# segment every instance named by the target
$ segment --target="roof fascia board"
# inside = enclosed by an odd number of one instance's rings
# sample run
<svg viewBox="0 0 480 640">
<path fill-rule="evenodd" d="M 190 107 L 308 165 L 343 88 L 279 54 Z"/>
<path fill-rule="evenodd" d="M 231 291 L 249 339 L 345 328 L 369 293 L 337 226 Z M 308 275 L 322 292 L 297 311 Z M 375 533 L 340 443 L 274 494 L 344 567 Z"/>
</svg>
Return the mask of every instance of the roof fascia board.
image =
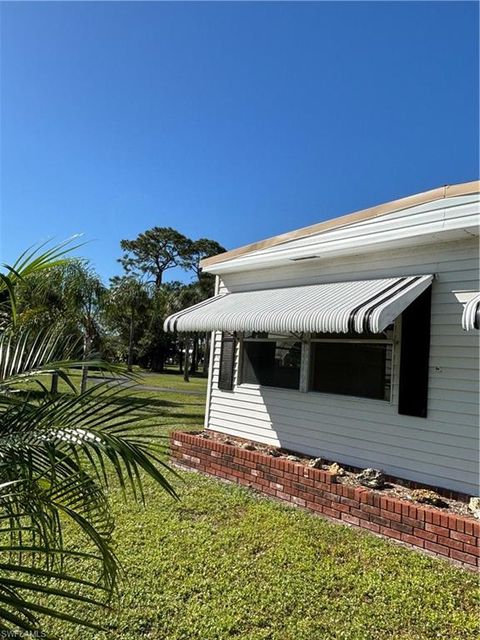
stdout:
<svg viewBox="0 0 480 640">
<path fill-rule="evenodd" d="M 480 192 L 480 180 L 453 185 L 448 185 L 372 207 L 296 230 L 275 236 L 262 241 L 252 243 L 212 257 L 204 259 L 200 263 L 201 268 L 206 270 L 210 267 L 248 254 L 312 235 L 371 219 L 418 205 L 456 196 L 473 194 Z"/>
<path fill-rule="evenodd" d="M 438 201 L 415 207 L 415 212 L 397 212 L 377 218 L 330 230 L 322 234 L 317 234 L 248 254 L 228 261 L 230 263 L 256 262 L 265 257 L 300 257 L 311 252 L 315 253 L 331 246 L 335 247 L 339 241 L 354 241 L 355 245 L 358 250 L 358 242 L 363 243 L 372 237 L 382 238 L 385 233 L 392 232 L 396 233 L 398 237 L 430 234 L 434 231 L 451 230 L 467 227 L 477 227 L 479 222 L 478 196 L 474 194 L 469 196 L 465 196 Z M 455 206 L 448 206 L 446 202 L 455 202 Z"/>
<path fill-rule="evenodd" d="M 208 268 L 209 273 L 224 274 L 255 269 L 268 268 L 280 265 L 293 265 L 307 257 L 313 262 L 323 259 L 333 259 L 344 256 L 364 254 L 368 252 L 389 251 L 396 249 L 477 238 L 480 231 L 480 220 L 478 196 L 462 196 L 462 199 L 475 198 L 456 207 L 437 207 L 432 211 L 424 211 L 417 216 L 397 218 L 392 219 L 388 216 L 366 222 L 337 229 L 301 240 L 245 255 Z M 413 224 L 404 224 L 408 218 Z M 434 202 L 427 206 L 435 206 Z"/>
</svg>

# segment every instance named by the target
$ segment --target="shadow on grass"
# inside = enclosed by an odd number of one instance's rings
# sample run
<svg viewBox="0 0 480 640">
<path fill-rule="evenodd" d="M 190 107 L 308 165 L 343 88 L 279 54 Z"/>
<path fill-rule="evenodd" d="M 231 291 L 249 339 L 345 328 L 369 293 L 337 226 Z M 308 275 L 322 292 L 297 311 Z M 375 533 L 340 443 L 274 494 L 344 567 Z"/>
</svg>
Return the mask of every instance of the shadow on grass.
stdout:
<svg viewBox="0 0 480 640">
<path fill-rule="evenodd" d="M 204 414 L 198 408 L 203 409 L 204 402 L 188 402 L 190 403 L 177 402 L 156 397 L 144 397 L 125 395 L 114 395 L 108 397 L 108 403 L 120 406 L 131 407 L 135 410 L 132 412 L 140 418 L 154 418 L 161 419 L 163 424 L 166 418 L 169 421 L 164 424 L 170 424 L 173 422 L 189 421 L 203 423 Z M 28 396 L 29 400 L 41 400 L 45 398 L 45 393 L 41 390 L 29 390 L 31 391 L 21 393 L 26 397 Z M 187 407 L 197 408 L 198 409 L 190 412 L 186 411 L 177 411 L 175 410 Z M 57 397 L 71 398 L 71 393 L 60 393 Z"/>
<path fill-rule="evenodd" d="M 183 379 L 183 372 L 181 373 L 176 369 L 166 369 L 162 371 L 155 371 L 140 369 L 139 372 L 143 375 L 168 375 L 174 377 Z M 189 374 L 189 378 L 194 379 L 200 379 L 207 380 L 208 376 L 207 373 L 198 372 Z"/>
<path fill-rule="evenodd" d="M 169 400 L 166 400 L 159 398 L 141 397 L 134 395 L 117 395 L 109 398 L 109 403 L 115 403 L 113 404 L 136 406 L 143 408 L 163 408 L 161 407 L 167 408 L 182 407 L 184 403 L 181 403 Z"/>
<path fill-rule="evenodd" d="M 202 423 L 202 427 L 203 426 L 203 422 L 204 416 L 203 412 L 197 413 L 180 413 L 174 412 L 176 413 L 172 413 L 168 414 L 169 418 L 173 421 L 177 421 L 179 419 L 187 419 L 192 420 L 197 419 L 201 419 Z"/>
<path fill-rule="evenodd" d="M 109 404 L 127 405 L 136 406 L 144 408 L 152 407 L 181 407 L 185 405 L 182 403 L 159 398 L 141 397 L 134 395 L 111 395 L 107 396 Z M 19 392 L 20 395 L 31 400 L 41 400 L 46 398 L 45 391 L 33 389 L 33 390 Z M 60 398 L 72 398 L 72 393 L 60 393 L 55 397 Z M 190 405 L 194 403 L 189 403 Z"/>
</svg>

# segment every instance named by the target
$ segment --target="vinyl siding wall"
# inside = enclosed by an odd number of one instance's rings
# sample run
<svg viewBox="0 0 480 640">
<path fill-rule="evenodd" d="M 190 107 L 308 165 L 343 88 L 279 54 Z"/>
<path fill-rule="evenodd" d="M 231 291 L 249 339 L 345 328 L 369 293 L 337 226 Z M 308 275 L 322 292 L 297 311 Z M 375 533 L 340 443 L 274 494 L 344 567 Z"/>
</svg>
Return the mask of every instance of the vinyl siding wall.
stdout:
<svg viewBox="0 0 480 640">
<path fill-rule="evenodd" d="M 479 290 L 478 248 L 476 238 L 459 242 L 441 243 L 407 250 L 293 264 L 288 266 L 224 275 L 219 290 L 236 291 L 381 277 L 435 273 L 437 277 L 433 285 L 428 414 L 427 419 L 398 415 L 399 345 L 401 320 L 397 323 L 394 355 L 392 397 L 390 402 L 344 396 L 238 384 L 238 351 L 234 391 L 218 390 L 218 374 L 220 355 L 220 334 L 215 335 L 207 408 L 206 426 L 214 430 L 361 467 L 373 466 L 395 476 L 478 495 L 478 456 L 479 426 L 478 403 L 479 375 L 479 332 L 464 332 L 461 327 L 463 306 L 454 294 Z"/>
</svg>

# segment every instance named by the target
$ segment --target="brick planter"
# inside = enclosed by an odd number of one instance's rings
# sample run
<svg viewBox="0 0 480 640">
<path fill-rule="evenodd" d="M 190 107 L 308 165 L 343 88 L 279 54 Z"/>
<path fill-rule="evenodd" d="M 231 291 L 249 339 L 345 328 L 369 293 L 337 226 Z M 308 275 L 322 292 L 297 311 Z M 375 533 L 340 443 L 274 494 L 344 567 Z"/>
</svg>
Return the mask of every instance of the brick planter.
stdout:
<svg viewBox="0 0 480 640">
<path fill-rule="evenodd" d="M 366 488 L 347 486 L 335 482 L 335 477 L 329 472 L 308 467 L 282 458 L 278 458 L 205 439 L 191 433 L 175 432 L 171 435 L 171 454 L 174 461 L 202 472 L 254 488 L 262 493 L 311 510 L 317 513 L 370 531 L 456 561 L 470 568 L 479 567 L 479 549 L 480 523 L 472 518 L 446 513 L 438 509 L 413 504 L 407 501 L 385 496 Z"/>
</svg>

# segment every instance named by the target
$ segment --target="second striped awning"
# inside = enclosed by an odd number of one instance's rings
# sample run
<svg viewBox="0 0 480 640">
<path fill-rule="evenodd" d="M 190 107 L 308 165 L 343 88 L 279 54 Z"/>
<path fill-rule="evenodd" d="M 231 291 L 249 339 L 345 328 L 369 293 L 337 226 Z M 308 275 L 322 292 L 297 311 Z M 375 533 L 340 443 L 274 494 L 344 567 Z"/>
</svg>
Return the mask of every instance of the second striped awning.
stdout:
<svg viewBox="0 0 480 640">
<path fill-rule="evenodd" d="M 165 331 L 192 332 L 203 332 L 216 330 L 230 332 L 281 332 L 362 333 L 366 332 L 380 333 L 390 324 L 432 283 L 433 274 L 416 276 L 393 277 L 381 279 L 327 283 L 221 294 L 172 315 L 165 320 L 164 327 Z"/>
</svg>

